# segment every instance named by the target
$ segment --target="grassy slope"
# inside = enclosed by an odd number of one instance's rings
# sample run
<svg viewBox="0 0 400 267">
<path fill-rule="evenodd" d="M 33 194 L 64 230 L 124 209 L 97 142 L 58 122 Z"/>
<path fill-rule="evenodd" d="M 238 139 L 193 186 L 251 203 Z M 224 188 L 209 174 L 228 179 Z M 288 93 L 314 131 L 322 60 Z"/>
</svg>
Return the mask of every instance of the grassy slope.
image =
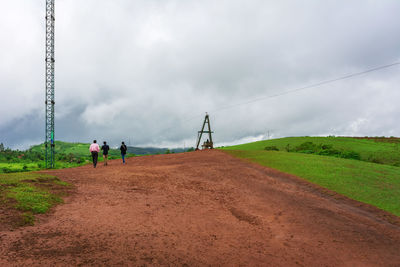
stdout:
<svg viewBox="0 0 400 267">
<path fill-rule="evenodd" d="M 33 224 L 34 220 L 34 214 L 45 213 L 53 206 L 62 201 L 60 192 L 62 188 L 67 187 L 67 183 L 61 181 L 57 178 L 49 175 L 34 173 L 14 173 L 10 174 L 0 174 L 0 209 L 15 209 L 21 212 L 21 221 L 17 222 L 18 225 Z M 58 193 L 52 191 L 56 188 Z"/>
<path fill-rule="evenodd" d="M 268 151 L 262 150 L 266 146 L 274 145 L 281 149 L 289 143 L 295 146 L 307 141 L 311 141 L 315 143 L 320 142 L 327 144 L 331 144 L 336 148 L 338 148 L 356 151 L 365 156 L 371 153 L 378 153 L 382 158 L 389 159 L 398 157 L 398 155 L 385 155 L 388 153 L 393 153 L 393 145 L 384 143 L 375 143 L 374 141 L 362 140 L 357 140 L 350 138 L 315 138 L 302 137 L 298 138 L 288 138 L 258 142 L 224 148 L 228 152 L 238 157 L 249 159 L 262 165 L 274 168 L 289 173 L 293 174 L 354 199 L 363 202 L 368 203 L 399 216 L 400 216 L 400 167 L 391 166 L 355 160 L 343 159 L 332 157 L 295 153 Z"/>
<path fill-rule="evenodd" d="M 56 141 L 55 150 L 56 154 L 64 154 L 66 155 L 73 154 L 75 158 L 81 158 L 85 160 L 80 163 L 70 162 L 63 160 L 56 160 L 55 167 L 57 169 L 75 167 L 83 165 L 91 162 L 91 158 L 90 154 L 89 149 L 90 144 L 86 143 L 71 143 L 59 141 Z M 0 173 L 3 173 L 5 168 L 9 172 L 34 171 L 44 169 L 44 160 L 39 160 L 36 162 L 0 162 Z M 109 154 L 109 159 L 113 159 L 120 158 L 120 149 L 110 149 Z M 44 156 L 45 150 L 44 144 L 36 145 L 30 148 L 32 151 L 42 153 Z M 100 151 L 99 160 L 100 162 L 103 161 L 102 154 Z M 127 157 L 134 156 L 128 153 Z"/>
<path fill-rule="evenodd" d="M 288 137 L 290 138 L 273 139 L 246 144 L 233 146 L 224 148 L 230 150 L 243 150 L 245 151 L 262 150 L 267 146 L 276 146 L 281 151 L 285 151 L 286 146 L 289 144 L 291 148 L 293 148 L 305 142 L 312 142 L 316 144 L 324 144 L 333 145 L 334 149 L 345 150 L 351 150 L 360 153 L 361 160 L 392 165 L 400 166 L 400 142 L 393 143 L 381 142 L 377 142 L 373 140 L 359 139 L 344 137 Z"/>
<path fill-rule="evenodd" d="M 72 154 L 76 155 L 80 157 L 89 157 L 90 153 L 89 152 L 89 148 L 90 144 L 88 143 L 71 143 L 59 141 L 56 141 L 55 148 L 55 152 L 58 153 L 68 154 Z M 31 147 L 32 151 L 35 151 L 44 153 L 45 149 L 44 144 L 40 144 L 42 145 L 38 145 Z M 111 156 L 120 156 L 120 150 L 116 149 L 110 149 L 109 154 Z M 101 148 L 101 144 L 99 144 L 100 146 Z"/>
</svg>

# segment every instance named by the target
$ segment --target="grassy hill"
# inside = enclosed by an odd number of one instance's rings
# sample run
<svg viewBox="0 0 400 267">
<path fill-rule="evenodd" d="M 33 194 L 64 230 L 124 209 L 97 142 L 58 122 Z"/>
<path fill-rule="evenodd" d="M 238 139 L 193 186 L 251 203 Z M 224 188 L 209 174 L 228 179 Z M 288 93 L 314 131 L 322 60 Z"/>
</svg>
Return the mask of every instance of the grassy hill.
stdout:
<svg viewBox="0 0 400 267">
<path fill-rule="evenodd" d="M 44 160 L 45 150 L 44 144 L 36 145 L 25 151 L 21 151 L 1 148 L 0 153 L 0 173 L 24 172 L 29 171 L 37 171 L 45 168 Z M 90 143 L 71 143 L 59 141 L 56 141 L 55 146 L 55 160 L 56 158 L 55 169 L 80 166 L 91 162 L 91 158 L 89 150 Z M 120 158 L 120 149 L 111 149 L 109 152 L 109 159 Z M 128 153 L 127 157 L 134 156 Z M 99 161 L 103 160 L 100 155 Z"/>
<path fill-rule="evenodd" d="M 72 143 L 59 141 L 55 141 L 55 153 L 58 154 L 67 154 L 65 155 L 71 154 L 75 155 L 77 157 L 89 157 L 90 155 L 89 148 L 90 144 L 88 143 Z M 44 153 L 45 149 L 44 143 L 39 145 L 31 146 L 30 150 L 34 152 L 37 152 Z M 118 149 L 113 149 L 111 148 L 109 152 L 110 157 L 113 156 L 117 157 L 120 156 L 120 150 Z M 99 144 L 101 148 L 101 146 L 103 144 Z"/>
<path fill-rule="evenodd" d="M 307 142 L 311 142 L 317 145 L 331 145 L 335 149 L 341 151 L 354 151 L 360 155 L 360 160 L 396 166 L 400 166 L 400 138 L 364 138 L 342 137 L 290 137 L 286 138 L 267 140 L 246 144 L 223 148 L 229 150 L 241 150 L 246 151 L 263 150 L 267 147 L 275 146 L 280 151 L 290 151 Z"/>
<path fill-rule="evenodd" d="M 262 165 L 295 175 L 356 200 L 370 204 L 394 214 L 400 216 L 400 167 L 398 167 L 400 156 L 399 144 L 398 139 L 365 139 L 338 137 L 291 137 L 257 142 L 222 148 L 227 152 L 237 157 L 244 158 Z M 303 153 L 295 153 L 296 149 L 306 142 L 316 144 L 320 147 L 328 145 L 333 149 L 344 152 L 353 151 L 360 155 L 360 160 L 342 158 L 338 157 Z M 275 146 L 279 151 L 267 151 L 265 147 L 270 149 Z M 372 160 L 378 159 L 379 163 L 366 162 Z"/>
</svg>

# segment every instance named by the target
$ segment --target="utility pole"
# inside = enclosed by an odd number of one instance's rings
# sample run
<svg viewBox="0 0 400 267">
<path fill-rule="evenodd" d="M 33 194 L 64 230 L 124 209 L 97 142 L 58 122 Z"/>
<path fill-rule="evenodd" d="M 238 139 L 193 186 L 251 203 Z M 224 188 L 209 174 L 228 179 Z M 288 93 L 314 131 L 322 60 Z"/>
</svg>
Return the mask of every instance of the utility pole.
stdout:
<svg viewBox="0 0 400 267">
<path fill-rule="evenodd" d="M 46 168 L 54 168 L 55 160 L 54 153 L 55 155 L 54 122 L 54 115 L 55 97 L 54 99 L 55 91 L 55 54 L 54 56 L 55 48 L 55 0 L 46 0 L 46 52 L 46 60 L 45 58 L 46 72 L 45 74 L 46 78 L 46 89 L 45 104 L 46 108 L 45 111 L 46 115 L 45 130 L 45 162 Z"/>
</svg>

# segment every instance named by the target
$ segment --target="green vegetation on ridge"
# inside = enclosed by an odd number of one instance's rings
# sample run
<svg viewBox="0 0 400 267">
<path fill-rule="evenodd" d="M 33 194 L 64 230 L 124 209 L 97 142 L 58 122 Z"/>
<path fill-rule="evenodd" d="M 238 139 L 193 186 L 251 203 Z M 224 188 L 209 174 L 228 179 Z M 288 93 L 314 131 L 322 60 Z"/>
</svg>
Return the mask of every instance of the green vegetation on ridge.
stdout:
<svg viewBox="0 0 400 267">
<path fill-rule="evenodd" d="M 265 166 L 295 175 L 356 200 L 373 205 L 396 215 L 400 217 L 400 167 L 395 166 L 400 158 L 398 147 L 399 143 L 378 142 L 371 140 L 337 137 L 294 137 L 263 141 L 222 148 L 234 156 L 247 159 Z M 334 148 L 343 151 L 354 151 L 360 154 L 361 160 L 339 158 L 335 157 L 311 154 L 287 152 L 285 147 L 297 147 L 306 142 L 312 142 L 316 144 L 329 144 Z M 265 151 L 266 146 L 275 146 L 281 151 Z M 365 161 L 372 157 L 377 158 L 380 164 Z"/>
<path fill-rule="evenodd" d="M 246 151 L 263 150 L 267 147 L 275 146 L 280 151 L 292 150 L 296 147 L 301 145 L 307 142 L 311 142 L 317 145 L 330 145 L 335 149 L 341 151 L 354 151 L 360 155 L 360 160 L 377 163 L 396 166 L 400 166 L 400 139 L 396 138 L 369 138 L 335 137 L 287 137 L 289 138 L 284 138 L 260 141 L 252 143 L 232 146 L 223 148 L 229 150 L 241 150 Z"/>
<path fill-rule="evenodd" d="M 44 144 L 32 146 L 30 149 L 23 151 L 7 149 L 0 145 L 0 173 L 9 173 L 18 172 L 35 171 L 40 170 L 45 168 L 44 158 L 45 152 L 45 148 Z M 90 162 L 91 162 L 91 156 L 89 152 L 90 143 L 71 143 L 59 141 L 55 141 L 55 168 L 57 169 L 81 166 Z M 120 158 L 120 149 L 110 149 L 109 154 L 109 159 L 113 159 Z M 100 152 L 99 161 L 103 160 Z M 128 157 L 135 156 L 128 153 Z"/>
</svg>

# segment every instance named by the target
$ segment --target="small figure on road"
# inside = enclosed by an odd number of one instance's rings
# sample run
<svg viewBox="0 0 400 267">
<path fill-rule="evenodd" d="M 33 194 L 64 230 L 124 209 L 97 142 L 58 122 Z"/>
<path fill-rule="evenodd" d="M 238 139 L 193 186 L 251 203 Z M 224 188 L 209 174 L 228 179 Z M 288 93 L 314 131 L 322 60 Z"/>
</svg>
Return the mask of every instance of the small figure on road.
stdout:
<svg viewBox="0 0 400 267">
<path fill-rule="evenodd" d="M 121 154 L 123 162 L 124 165 L 125 163 L 125 156 L 127 151 L 127 147 L 123 141 L 120 148 L 121 152 Z"/>
<path fill-rule="evenodd" d="M 109 147 L 106 142 L 105 140 L 103 143 L 103 147 L 102 145 L 101 149 L 103 152 L 104 166 L 107 166 L 108 165 L 107 161 L 108 157 L 108 152 L 110 148 Z"/>
<path fill-rule="evenodd" d="M 98 158 L 98 154 L 100 150 L 99 145 L 98 145 L 96 140 L 94 140 L 92 144 L 90 146 L 89 151 L 91 152 L 93 163 L 94 168 L 96 168 Z"/>
</svg>

